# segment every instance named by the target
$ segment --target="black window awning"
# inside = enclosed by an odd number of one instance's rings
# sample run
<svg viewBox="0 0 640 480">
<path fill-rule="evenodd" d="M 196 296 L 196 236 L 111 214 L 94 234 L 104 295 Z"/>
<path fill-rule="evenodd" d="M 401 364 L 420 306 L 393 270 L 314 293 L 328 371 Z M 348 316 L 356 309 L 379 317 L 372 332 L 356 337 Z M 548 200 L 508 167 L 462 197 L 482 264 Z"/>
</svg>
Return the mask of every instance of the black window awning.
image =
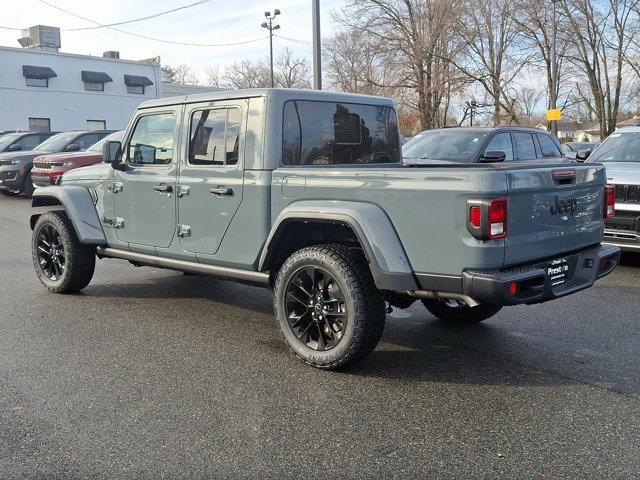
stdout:
<svg viewBox="0 0 640 480">
<path fill-rule="evenodd" d="M 27 78 L 40 79 L 45 79 L 55 77 L 58 75 L 49 67 L 23 65 L 23 76 Z"/>
<path fill-rule="evenodd" d="M 82 81 L 90 83 L 106 83 L 114 81 L 109 75 L 103 72 L 85 71 L 81 71 Z"/>
<path fill-rule="evenodd" d="M 127 75 L 125 73 L 124 78 L 125 83 L 127 86 L 138 87 L 142 87 L 146 86 L 153 85 L 153 83 L 150 79 L 145 76 Z"/>
</svg>

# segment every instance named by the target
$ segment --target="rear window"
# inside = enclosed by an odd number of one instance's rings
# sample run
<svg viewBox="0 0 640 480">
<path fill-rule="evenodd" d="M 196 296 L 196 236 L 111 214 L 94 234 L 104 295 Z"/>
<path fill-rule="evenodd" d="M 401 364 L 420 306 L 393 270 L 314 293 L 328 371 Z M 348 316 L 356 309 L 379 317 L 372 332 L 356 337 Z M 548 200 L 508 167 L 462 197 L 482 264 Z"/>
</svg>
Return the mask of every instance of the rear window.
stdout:
<svg viewBox="0 0 640 480">
<path fill-rule="evenodd" d="M 287 101 L 284 107 L 282 161 L 283 165 L 340 165 L 400 163 L 400 148 L 398 128 L 395 111 L 391 107 L 373 105 L 312 101 Z"/>
<path fill-rule="evenodd" d="M 537 134 L 537 135 L 542 152 L 542 157 L 547 158 L 551 158 L 558 157 L 562 156 L 562 154 L 553 140 L 549 135 L 545 134 Z"/>
<path fill-rule="evenodd" d="M 533 136 L 529 133 L 518 132 L 513 135 L 514 140 L 516 147 L 517 154 L 519 159 L 536 159 L 536 154 L 535 145 L 533 140 Z"/>
</svg>

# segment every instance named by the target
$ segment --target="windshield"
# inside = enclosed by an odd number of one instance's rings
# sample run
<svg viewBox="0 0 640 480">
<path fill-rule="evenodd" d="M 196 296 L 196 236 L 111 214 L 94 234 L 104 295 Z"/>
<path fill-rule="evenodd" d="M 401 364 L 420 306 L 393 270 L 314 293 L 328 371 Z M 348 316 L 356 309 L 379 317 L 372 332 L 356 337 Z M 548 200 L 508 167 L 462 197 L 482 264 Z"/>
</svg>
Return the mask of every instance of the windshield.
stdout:
<svg viewBox="0 0 640 480">
<path fill-rule="evenodd" d="M 403 157 L 416 162 L 441 161 L 460 163 L 470 163 L 474 161 L 483 142 L 489 132 L 469 131 L 453 130 L 437 130 L 424 132 L 403 145 Z"/>
<path fill-rule="evenodd" d="M 12 134 L 8 134 L 1 136 L 0 137 L 0 151 L 3 151 L 21 137 L 25 133 L 16 133 Z"/>
<path fill-rule="evenodd" d="M 613 133 L 595 150 L 589 159 L 589 162 L 640 162 L 640 132 L 625 132 L 623 133 Z"/>
<path fill-rule="evenodd" d="M 89 152 L 101 152 L 104 144 L 107 141 L 122 141 L 124 132 L 123 131 L 119 131 L 111 134 L 105 137 L 91 146 L 86 150 Z"/>
<path fill-rule="evenodd" d="M 62 152 L 71 141 L 77 137 L 78 133 L 76 132 L 68 132 L 64 133 L 57 134 L 49 138 L 37 146 L 35 150 L 47 152 L 52 153 Z"/>
</svg>

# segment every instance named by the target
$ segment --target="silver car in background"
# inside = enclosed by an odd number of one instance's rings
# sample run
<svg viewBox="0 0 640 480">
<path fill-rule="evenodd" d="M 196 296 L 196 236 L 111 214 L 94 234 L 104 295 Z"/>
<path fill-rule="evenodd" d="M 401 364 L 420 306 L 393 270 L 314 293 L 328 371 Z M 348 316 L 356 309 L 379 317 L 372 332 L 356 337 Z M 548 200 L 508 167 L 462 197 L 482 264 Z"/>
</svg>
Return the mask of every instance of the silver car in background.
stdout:
<svg viewBox="0 0 640 480">
<path fill-rule="evenodd" d="M 616 200 L 615 207 L 615 216 L 605 220 L 604 243 L 619 246 L 622 250 L 640 252 L 640 127 L 624 127 L 618 129 L 593 151 L 588 160 L 589 163 L 603 163 L 606 167 L 607 183 L 615 185 Z"/>
</svg>

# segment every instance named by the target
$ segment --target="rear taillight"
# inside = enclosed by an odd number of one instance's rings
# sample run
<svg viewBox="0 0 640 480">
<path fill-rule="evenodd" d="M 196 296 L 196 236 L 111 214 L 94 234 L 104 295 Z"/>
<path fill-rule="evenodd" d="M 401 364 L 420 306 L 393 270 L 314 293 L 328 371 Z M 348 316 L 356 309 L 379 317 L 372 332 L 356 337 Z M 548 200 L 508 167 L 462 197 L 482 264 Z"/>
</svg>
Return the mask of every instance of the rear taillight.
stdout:
<svg viewBox="0 0 640 480">
<path fill-rule="evenodd" d="M 615 209 L 616 191 L 614 185 L 605 185 L 605 190 L 604 215 L 603 213 L 604 218 L 609 218 L 615 216 Z"/>
<path fill-rule="evenodd" d="M 467 226 L 469 232 L 476 238 L 483 240 L 495 240 L 505 238 L 507 233 L 507 199 L 501 197 L 500 199 L 484 200 L 467 200 L 468 211 Z"/>
<path fill-rule="evenodd" d="M 488 231 L 489 235 L 489 239 L 500 239 L 506 237 L 507 227 L 507 199 L 496 199 L 489 202 L 489 226 Z"/>
</svg>

